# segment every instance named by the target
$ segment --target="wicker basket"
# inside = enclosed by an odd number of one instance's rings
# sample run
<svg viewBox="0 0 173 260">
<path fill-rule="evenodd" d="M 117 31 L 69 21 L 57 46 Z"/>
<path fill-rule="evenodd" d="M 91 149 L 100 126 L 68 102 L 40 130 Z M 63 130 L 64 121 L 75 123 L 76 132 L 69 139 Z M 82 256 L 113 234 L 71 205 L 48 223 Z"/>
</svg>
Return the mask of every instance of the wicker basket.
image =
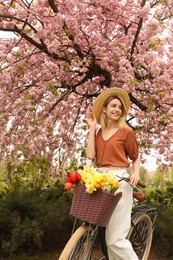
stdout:
<svg viewBox="0 0 173 260">
<path fill-rule="evenodd" d="M 78 183 L 77 183 L 73 197 L 70 214 L 84 221 L 104 227 L 109 219 L 113 211 L 122 195 L 122 192 L 119 192 L 114 195 L 108 193 L 101 190 L 97 190 L 92 194 L 86 193 L 86 188 L 84 184 Z"/>
</svg>

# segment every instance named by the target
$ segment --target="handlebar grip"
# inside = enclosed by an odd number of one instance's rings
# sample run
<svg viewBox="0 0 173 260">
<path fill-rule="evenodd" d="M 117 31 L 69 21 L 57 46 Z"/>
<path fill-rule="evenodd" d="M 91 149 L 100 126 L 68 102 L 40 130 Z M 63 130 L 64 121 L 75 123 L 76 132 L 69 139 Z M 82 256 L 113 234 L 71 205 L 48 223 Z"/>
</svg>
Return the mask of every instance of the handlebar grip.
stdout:
<svg viewBox="0 0 173 260">
<path fill-rule="evenodd" d="M 143 201 L 147 199 L 147 196 L 144 194 L 139 193 L 141 192 L 133 192 L 133 198 L 134 198 L 139 201 Z"/>
<path fill-rule="evenodd" d="M 147 187 L 145 186 L 147 185 L 139 180 L 137 184 L 139 186 L 143 188 Z"/>
</svg>

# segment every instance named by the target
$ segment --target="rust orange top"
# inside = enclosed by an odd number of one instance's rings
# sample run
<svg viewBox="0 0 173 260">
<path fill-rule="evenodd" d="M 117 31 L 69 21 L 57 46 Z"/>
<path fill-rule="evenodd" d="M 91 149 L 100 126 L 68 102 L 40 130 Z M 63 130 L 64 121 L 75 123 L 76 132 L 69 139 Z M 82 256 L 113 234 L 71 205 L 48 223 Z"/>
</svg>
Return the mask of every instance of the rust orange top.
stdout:
<svg viewBox="0 0 173 260">
<path fill-rule="evenodd" d="M 105 141 L 102 136 L 102 132 L 101 128 L 95 138 L 96 156 L 96 166 L 99 167 L 123 167 L 127 168 L 131 165 L 129 159 L 133 161 L 137 159 L 138 157 L 138 146 L 135 133 L 131 128 L 125 127 L 120 129 L 107 140 Z"/>
</svg>

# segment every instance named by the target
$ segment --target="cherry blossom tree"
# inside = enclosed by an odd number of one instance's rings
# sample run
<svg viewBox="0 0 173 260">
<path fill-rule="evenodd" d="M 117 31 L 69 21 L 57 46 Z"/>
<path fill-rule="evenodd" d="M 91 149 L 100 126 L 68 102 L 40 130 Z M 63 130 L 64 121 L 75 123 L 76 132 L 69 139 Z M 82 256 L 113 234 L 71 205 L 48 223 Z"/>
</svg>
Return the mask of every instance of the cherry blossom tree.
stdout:
<svg viewBox="0 0 173 260">
<path fill-rule="evenodd" d="M 136 129 L 139 142 L 141 154 L 148 154 L 155 148 L 165 161 L 171 162 L 172 114 L 173 64 L 173 0 L 53 0 L 0 0 L 0 31 L 13 33 L 13 38 L 0 40 L 0 115 L 0 156 L 9 160 L 45 155 L 50 161 L 57 150 L 63 159 L 72 156 L 77 147 L 85 143 L 86 133 L 85 113 L 90 110 L 93 100 L 102 90 L 113 85 L 127 90 L 131 100 L 131 109 L 127 122 Z"/>
</svg>

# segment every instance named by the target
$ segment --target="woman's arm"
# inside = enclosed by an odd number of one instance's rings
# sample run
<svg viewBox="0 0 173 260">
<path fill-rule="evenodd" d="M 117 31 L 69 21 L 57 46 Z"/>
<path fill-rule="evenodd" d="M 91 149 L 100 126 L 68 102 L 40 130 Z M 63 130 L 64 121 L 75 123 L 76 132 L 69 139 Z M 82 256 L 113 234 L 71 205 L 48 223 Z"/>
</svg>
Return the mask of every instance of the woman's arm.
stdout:
<svg viewBox="0 0 173 260">
<path fill-rule="evenodd" d="M 89 133 L 87 146 L 86 155 L 88 159 L 92 159 L 91 160 L 95 158 L 95 140 L 96 124 L 97 122 L 94 114 L 88 114 L 86 117 L 89 127 Z"/>
<path fill-rule="evenodd" d="M 137 183 L 139 179 L 140 162 L 140 159 L 138 158 L 132 162 L 132 174 L 130 178 L 130 181 L 132 185 L 137 185 Z"/>
</svg>

